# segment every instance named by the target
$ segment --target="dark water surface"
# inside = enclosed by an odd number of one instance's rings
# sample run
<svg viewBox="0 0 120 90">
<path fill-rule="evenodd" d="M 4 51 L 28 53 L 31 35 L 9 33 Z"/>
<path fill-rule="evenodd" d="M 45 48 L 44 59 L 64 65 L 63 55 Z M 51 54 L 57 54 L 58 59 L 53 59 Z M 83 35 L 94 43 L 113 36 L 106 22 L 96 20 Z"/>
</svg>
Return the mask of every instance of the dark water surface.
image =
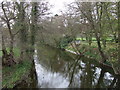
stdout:
<svg viewBox="0 0 120 90">
<path fill-rule="evenodd" d="M 37 87 L 40 88 L 96 88 L 113 87 L 120 87 L 120 78 L 119 80 L 118 76 L 115 76 L 113 70 L 110 68 L 106 68 L 98 64 L 97 62 L 84 57 L 82 57 L 82 58 L 76 55 L 74 55 L 68 52 L 62 51 L 58 49 L 53 48 L 48 46 L 39 46 L 35 51 L 34 59 L 35 61 L 35 66 L 37 74 L 38 83 Z"/>
</svg>

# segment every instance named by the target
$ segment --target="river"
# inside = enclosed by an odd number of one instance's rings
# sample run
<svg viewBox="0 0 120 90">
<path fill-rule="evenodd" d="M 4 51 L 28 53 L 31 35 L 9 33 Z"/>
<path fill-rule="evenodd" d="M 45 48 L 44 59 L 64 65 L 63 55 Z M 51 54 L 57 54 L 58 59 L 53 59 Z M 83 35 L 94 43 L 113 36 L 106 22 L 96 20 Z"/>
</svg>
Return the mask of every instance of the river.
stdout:
<svg viewBox="0 0 120 90">
<path fill-rule="evenodd" d="M 101 88 L 112 87 L 117 88 L 115 87 L 120 87 L 118 84 L 120 83 L 119 77 L 118 79 L 116 75 L 115 77 L 113 70 L 109 68 L 105 68 L 100 65 L 99 64 L 99 63 L 90 59 L 83 57 L 79 57 L 78 55 L 72 54 L 68 52 L 64 51 L 54 48 L 47 46 L 39 46 L 41 47 L 37 47 L 37 48 L 35 51 L 34 59 L 36 72 L 37 74 L 37 79 L 38 83 L 37 84 L 37 88 Z"/>
</svg>

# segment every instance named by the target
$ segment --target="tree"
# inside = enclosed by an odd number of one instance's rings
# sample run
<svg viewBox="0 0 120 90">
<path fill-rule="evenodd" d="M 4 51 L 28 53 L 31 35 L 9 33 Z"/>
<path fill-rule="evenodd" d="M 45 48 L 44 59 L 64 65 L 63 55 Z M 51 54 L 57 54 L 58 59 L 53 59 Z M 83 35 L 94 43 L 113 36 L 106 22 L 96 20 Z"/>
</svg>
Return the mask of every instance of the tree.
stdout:
<svg viewBox="0 0 120 90">
<path fill-rule="evenodd" d="M 4 15 L 4 19 L 2 16 L 2 19 L 6 22 L 8 29 L 11 41 L 10 39 L 10 52 L 13 53 L 13 46 L 14 38 L 14 34 L 12 33 L 11 24 L 10 26 L 10 21 L 15 18 L 15 16 L 14 18 L 11 14 L 10 18 L 8 15 L 7 17 L 6 11 L 4 7 L 5 4 L 2 2 L 1 5 L 2 3 L 2 8 Z M 9 10 L 9 12 L 10 12 L 10 11 Z"/>
<path fill-rule="evenodd" d="M 36 33 L 38 28 L 38 22 L 37 24 L 38 20 L 38 3 L 36 2 L 32 2 L 31 16 L 31 44 L 32 48 L 31 46 L 32 50 L 35 44 Z"/>
<path fill-rule="evenodd" d="M 86 19 L 92 30 L 94 30 L 94 33 L 96 38 L 99 51 L 102 58 L 102 62 L 106 62 L 107 57 L 105 55 L 102 49 L 101 42 L 100 43 L 101 39 L 101 28 L 102 30 L 101 23 L 102 17 L 103 11 L 102 13 L 103 9 L 103 8 L 102 4 L 104 3 L 95 3 L 85 2 L 79 3 L 81 2 L 76 2 L 77 7 L 77 11 L 81 12 L 81 13 L 85 19 Z"/>
<path fill-rule="evenodd" d="M 20 61 L 23 60 L 23 56 L 25 51 L 27 51 L 28 47 L 28 31 L 29 27 L 28 29 L 29 26 L 28 26 L 26 18 L 27 18 L 26 13 L 25 11 L 28 6 L 27 2 L 26 4 L 23 2 L 17 3 L 19 2 L 15 2 L 17 11 L 19 12 L 17 12 L 17 16 L 14 26 L 14 28 L 18 30 L 19 34 L 19 36 L 18 36 L 20 40 L 19 44 L 21 51 L 20 57 Z"/>
<path fill-rule="evenodd" d="M 2 47 L 3 51 L 2 49 L 3 53 L 3 57 L 2 58 L 3 64 L 5 64 L 9 66 L 13 65 L 14 63 L 15 65 L 14 54 L 13 50 L 14 40 L 14 36 L 17 34 L 12 32 L 11 22 L 14 18 L 15 19 L 14 13 L 11 11 L 10 11 L 8 7 L 9 3 L 7 3 L 7 5 L 4 4 L 6 3 L 3 2 L 1 3 L 4 16 L 5 17 L 1 17 L 2 20 L 7 24 L 8 30 L 10 37 L 10 53 L 7 52 L 4 41 L 4 37 L 2 35 L 2 45 L 3 49 Z M 6 10 L 5 6 L 8 8 Z"/>
<path fill-rule="evenodd" d="M 117 5 L 118 9 L 118 62 L 120 66 L 120 2 L 118 2 L 118 7 Z"/>
</svg>

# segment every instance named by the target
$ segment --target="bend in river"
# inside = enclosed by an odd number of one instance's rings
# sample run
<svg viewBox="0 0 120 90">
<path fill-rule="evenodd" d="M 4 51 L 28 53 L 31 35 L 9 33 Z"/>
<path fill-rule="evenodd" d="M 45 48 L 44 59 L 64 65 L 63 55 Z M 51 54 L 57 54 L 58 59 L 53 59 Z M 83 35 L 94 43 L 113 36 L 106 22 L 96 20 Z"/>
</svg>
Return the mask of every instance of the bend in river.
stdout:
<svg viewBox="0 0 120 90">
<path fill-rule="evenodd" d="M 114 87 L 119 87 L 120 79 L 115 76 L 112 70 L 113 69 L 109 69 L 101 67 L 102 66 L 98 63 L 94 61 L 84 57 L 81 58 L 78 56 L 65 51 L 60 50 L 55 48 L 52 48 L 48 46 L 39 46 L 35 51 L 34 59 L 35 63 L 36 73 L 37 73 L 38 83 L 37 87 L 40 88 L 97 88 Z"/>
</svg>

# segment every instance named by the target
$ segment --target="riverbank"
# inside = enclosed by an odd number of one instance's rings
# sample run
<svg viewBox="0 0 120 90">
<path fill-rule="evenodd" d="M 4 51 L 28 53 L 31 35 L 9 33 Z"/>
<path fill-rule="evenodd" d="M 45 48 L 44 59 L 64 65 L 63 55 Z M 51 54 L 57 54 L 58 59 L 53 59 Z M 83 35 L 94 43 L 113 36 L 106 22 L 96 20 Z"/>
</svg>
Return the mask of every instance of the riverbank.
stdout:
<svg viewBox="0 0 120 90">
<path fill-rule="evenodd" d="M 97 45 L 94 41 L 91 45 L 91 47 L 87 42 L 83 41 L 84 42 L 80 42 L 82 43 L 77 47 L 80 52 L 83 53 L 84 56 L 91 59 L 95 60 L 99 62 L 101 62 L 102 58 L 100 55 L 99 51 L 97 47 Z M 105 64 L 112 66 L 112 65 L 116 65 L 117 59 L 117 48 L 115 48 L 116 44 L 117 43 L 109 43 L 108 41 L 106 49 L 105 47 L 102 47 L 105 54 L 108 59 Z M 75 50 L 73 49 L 71 45 L 69 45 L 65 48 L 67 52 L 68 51 L 73 53 L 76 54 Z"/>
<path fill-rule="evenodd" d="M 81 42 L 81 44 L 77 47 L 80 52 L 86 57 L 93 60 L 94 62 L 94 60 L 98 62 L 104 66 L 110 67 L 113 68 L 113 69 L 115 73 L 115 74 L 120 75 L 120 73 L 119 69 L 120 65 L 118 65 L 118 62 L 117 59 L 118 61 L 117 54 L 118 56 L 117 51 L 118 53 L 116 46 L 118 44 L 115 43 L 107 42 L 106 47 L 102 46 L 103 51 L 107 58 L 106 62 L 104 63 L 102 63 L 102 58 L 97 47 L 97 43 L 93 42 L 91 45 L 91 46 L 86 42 Z M 75 50 L 71 47 L 73 46 L 68 45 L 65 49 L 68 49 L 66 50 L 74 53 L 75 53 Z"/>
<path fill-rule="evenodd" d="M 35 74 L 34 72 L 35 70 L 33 62 L 33 58 L 28 58 L 28 56 L 26 56 L 25 60 L 23 60 L 20 62 L 17 61 L 18 56 L 19 58 L 20 52 L 19 54 L 19 49 L 14 49 L 15 56 L 16 60 L 17 63 L 14 65 L 10 67 L 6 66 L 2 66 L 2 88 L 13 88 L 26 87 L 30 87 L 31 83 L 35 81 L 31 80 L 35 77 L 32 76 Z M 33 87 L 36 85 L 32 86 Z M 31 75 L 32 73 L 33 75 Z"/>
<path fill-rule="evenodd" d="M 19 82 L 20 84 L 23 80 L 27 80 L 29 82 L 27 79 L 29 74 L 32 67 L 31 68 L 32 65 L 30 64 L 32 63 L 26 60 L 25 59 L 22 63 L 14 65 L 15 66 L 8 67 L 4 67 L 6 66 L 2 67 L 2 87 L 5 88 L 11 88 L 15 87 Z"/>
<path fill-rule="evenodd" d="M 79 57 L 79 56 L 65 51 L 60 49 L 55 48 L 48 46 L 43 45 L 43 46 L 38 45 L 36 48 L 37 56 L 36 60 L 38 61 L 36 65 L 36 69 L 38 81 L 38 88 L 74 88 L 104 88 L 109 87 L 110 84 L 114 81 L 113 78 L 115 78 L 117 83 L 117 78 L 115 74 L 114 76 L 114 72 L 112 68 L 111 67 L 107 67 L 104 65 L 99 64 L 97 61 L 83 56 L 81 57 Z M 101 85 L 96 87 L 96 84 L 97 86 L 99 81 L 100 84 Z M 81 82 L 86 82 L 84 83 L 79 83 Z M 90 83 L 95 83 L 93 84 L 88 84 Z"/>
</svg>

